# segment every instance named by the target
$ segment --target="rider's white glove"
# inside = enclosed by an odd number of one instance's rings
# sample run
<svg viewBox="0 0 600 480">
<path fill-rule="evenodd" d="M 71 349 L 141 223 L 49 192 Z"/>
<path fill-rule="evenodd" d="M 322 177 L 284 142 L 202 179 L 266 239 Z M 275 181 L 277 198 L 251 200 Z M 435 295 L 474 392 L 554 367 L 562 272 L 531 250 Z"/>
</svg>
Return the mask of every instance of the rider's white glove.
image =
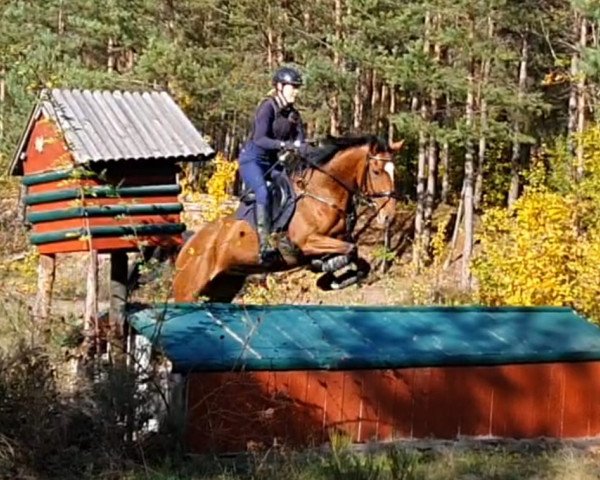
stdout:
<svg viewBox="0 0 600 480">
<path fill-rule="evenodd" d="M 282 149 L 283 148 L 289 148 L 287 149 L 296 148 L 296 149 L 299 148 L 302 144 L 302 142 L 300 140 L 296 140 L 292 142 L 290 141 L 282 141 L 280 144 Z"/>
</svg>

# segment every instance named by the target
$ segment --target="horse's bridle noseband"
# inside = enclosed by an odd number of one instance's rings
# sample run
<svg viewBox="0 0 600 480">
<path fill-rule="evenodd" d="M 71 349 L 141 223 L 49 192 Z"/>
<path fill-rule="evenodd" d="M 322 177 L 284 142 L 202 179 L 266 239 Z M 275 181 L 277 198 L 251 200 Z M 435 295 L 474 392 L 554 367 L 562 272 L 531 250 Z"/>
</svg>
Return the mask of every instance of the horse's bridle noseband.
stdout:
<svg viewBox="0 0 600 480">
<path fill-rule="evenodd" d="M 353 193 L 360 193 L 362 197 L 368 199 L 368 200 L 380 198 L 385 198 L 394 199 L 398 200 L 398 196 L 395 191 L 380 192 L 367 194 L 362 193 L 362 188 L 357 192 Z M 367 164 L 372 161 L 380 161 L 388 163 L 393 163 L 392 159 L 385 157 L 381 157 L 377 155 L 372 155 L 368 152 L 366 159 Z M 368 173 L 368 171 L 365 177 L 365 183 Z"/>
</svg>

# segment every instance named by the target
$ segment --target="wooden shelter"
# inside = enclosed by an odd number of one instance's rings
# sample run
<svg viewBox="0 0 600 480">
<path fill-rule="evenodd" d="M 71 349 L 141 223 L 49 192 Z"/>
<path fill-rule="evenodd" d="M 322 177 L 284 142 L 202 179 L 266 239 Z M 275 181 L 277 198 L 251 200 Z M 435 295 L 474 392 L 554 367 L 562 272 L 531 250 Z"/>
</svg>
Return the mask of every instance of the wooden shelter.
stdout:
<svg viewBox="0 0 600 480">
<path fill-rule="evenodd" d="M 89 252 L 92 256 L 90 274 L 93 278 L 98 253 L 111 253 L 114 288 L 121 288 L 127 273 L 127 253 L 148 246 L 178 246 L 182 241 L 181 233 L 186 229 L 180 218 L 183 205 L 179 202 L 178 167 L 179 162 L 207 160 L 215 153 L 172 98 L 165 92 L 82 91 L 53 89 L 43 91 L 31 114 L 10 165 L 10 174 L 22 176 L 23 202 L 26 207 L 26 220 L 31 226 L 30 240 L 40 251 L 40 281 L 36 315 L 47 316 L 56 253 Z M 94 279 L 88 276 L 88 281 L 93 289 Z M 127 295 L 121 290 L 120 297 Z"/>
<path fill-rule="evenodd" d="M 189 449 L 195 452 L 241 452 L 251 445 L 311 446 L 326 442 L 331 431 L 345 432 L 355 442 L 434 438 L 455 439 L 462 437 L 506 438 L 577 438 L 600 437 L 600 329 L 568 308 L 386 307 L 193 305 L 177 304 L 143 310 L 130 315 L 129 323 L 142 335 L 161 348 L 172 363 L 174 372 L 185 377 L 186 432 Z"/>
</svg>

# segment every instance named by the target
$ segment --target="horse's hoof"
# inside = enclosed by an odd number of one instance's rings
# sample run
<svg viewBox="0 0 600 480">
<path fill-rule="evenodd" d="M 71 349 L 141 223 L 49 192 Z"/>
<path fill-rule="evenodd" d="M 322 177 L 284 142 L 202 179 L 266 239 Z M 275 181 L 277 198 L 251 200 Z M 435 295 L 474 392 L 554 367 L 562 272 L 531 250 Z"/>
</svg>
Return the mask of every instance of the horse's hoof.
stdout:
<svg viewBox="0 0 600 480">
<path fill-rule="evenodd" d="M 317 287 L 324 291 L 328 291 L 332 290 L 332 284 L 335 280 L 335 276 L 331 273 L 327 273 L 319 277 L 316 283 Z"/>
<path fill-rule="evenodd" d="M 322 273 L 323 271 L 323 261 L 324 260 L 316 258 L 318 259 L 312 259 L 309 265 L 309 269 L 310 269 L 312 273 Z"/>
</svg>

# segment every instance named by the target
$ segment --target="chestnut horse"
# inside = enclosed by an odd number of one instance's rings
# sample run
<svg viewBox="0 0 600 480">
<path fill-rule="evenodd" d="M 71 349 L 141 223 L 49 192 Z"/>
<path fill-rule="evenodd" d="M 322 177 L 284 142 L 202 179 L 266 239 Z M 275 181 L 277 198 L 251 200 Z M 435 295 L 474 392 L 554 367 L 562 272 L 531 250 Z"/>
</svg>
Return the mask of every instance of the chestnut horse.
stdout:
<svg viewBox="0 0 600 480">
<path fill-rule="evenodd" d="M 281 271 L 308 264 L 314 269 L 331 275 L 358 260 L 357 245 L 349 241 L 348 217 L 356 197 L 361 197 L 377 208 L 377 222 L 384 226 L 392 219 L 396 206 L 392 155 L 402 147 L 402 142 L 389 145 L 375 137 L 329 138 L 321 148 L 326 154 L 317 162 L 307 162 L 305 167 L 290 176 L 296 196 L 295 210 L 289 224 L 286 242 L 293 248 L 280 248 L 281 261 L 267 267 L 260 265 L 258 255 L 259 242 L 256 232 L 248 223 L 231 216 L 217 220 L 204 226 L 189 239 L 178 254 L 175 264 L 176 269 L 173 284 L 174 299 L 178 302 L 194 302 L 201 296 L 209 301 L 230 302 L 242 288 L 248 274 Z M 341 288 L 355 282 L 361 276 L 358 272 L 356 277 L 344 283 L 332 283 L 331 288 Z"/>
</svg>

